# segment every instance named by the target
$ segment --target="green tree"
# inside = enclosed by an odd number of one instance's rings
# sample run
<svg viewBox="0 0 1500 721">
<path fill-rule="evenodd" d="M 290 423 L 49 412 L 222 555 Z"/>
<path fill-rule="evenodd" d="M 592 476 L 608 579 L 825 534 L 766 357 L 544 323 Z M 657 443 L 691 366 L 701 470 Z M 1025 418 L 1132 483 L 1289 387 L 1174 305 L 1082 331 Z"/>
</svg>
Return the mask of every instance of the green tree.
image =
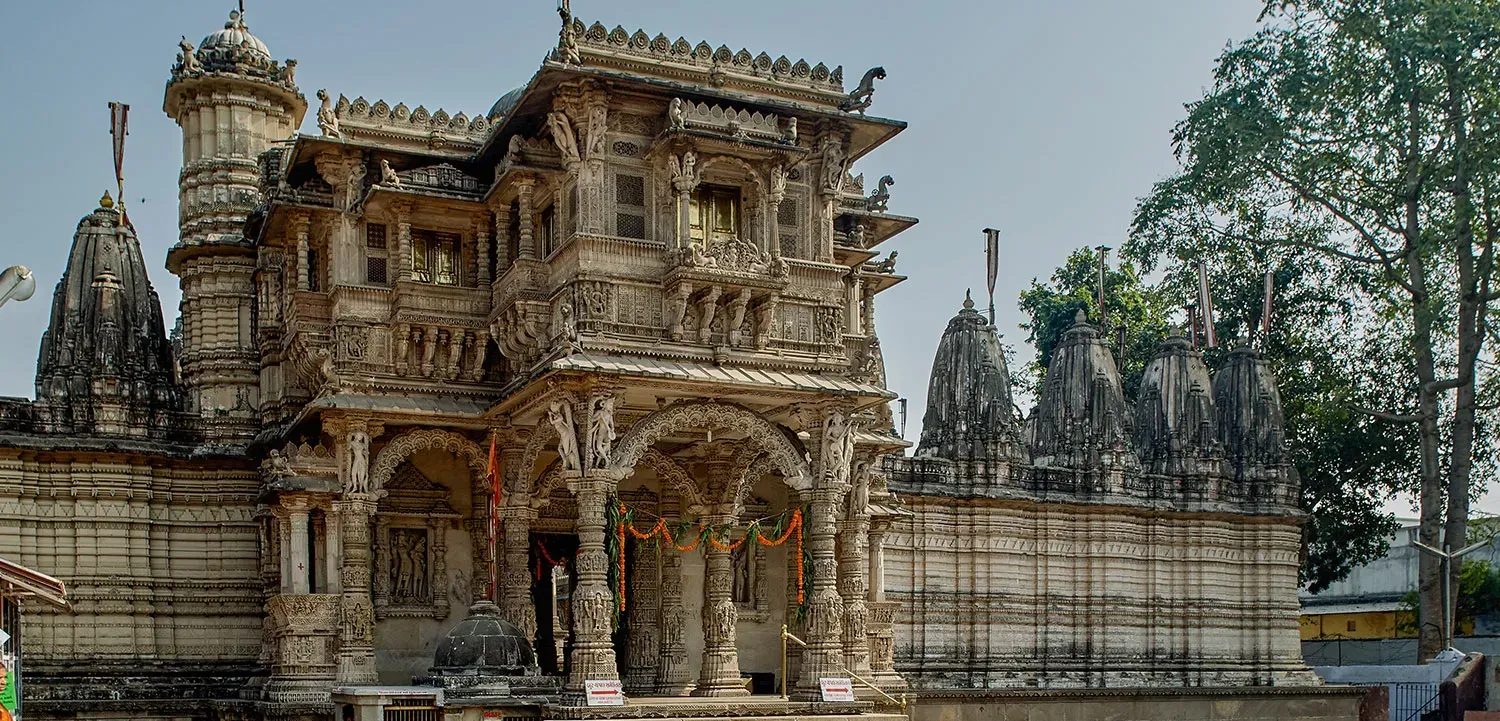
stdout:
<svg viewBox="0 0 1500 721">
<path fill-rule="evenodd" d="M 1390 353 L 1393 365 L 1378 369 L 1393 385 L 1369 397 L 1346 396 L 1345 410 L 1411 428 L 1418 458 L 1408 472 L 1419 480 L 1420 538 L 1431 545 L 1464 546 L 1470 498 L 1487 462 L 1480 401 L 1488 309 L 1498 296 L 1492 288 L 1494 241 L 1500 228 L 1500 77 L 1500 5 L 1486 0 L 1272 0 L 1265 5 L 1262 30 L 1220 55 L 1213 85 L 1173 132 L 1182 172 L 1158 184 L 1138 208 L 1128 249 L 1133 258 L 1168 263 L 1213 258 L 1227 249 L 1250 248 L 1311 253 L 1324 262 L 1323 278 L 1346 293 L 1355 312 L 1338 342 Z M 1419 574 L 1423 600 L 1419 652 L 1425 659 L 1438 650 L 1441 626 L 1439 564 L 1424 556 Z"/>
</svg>

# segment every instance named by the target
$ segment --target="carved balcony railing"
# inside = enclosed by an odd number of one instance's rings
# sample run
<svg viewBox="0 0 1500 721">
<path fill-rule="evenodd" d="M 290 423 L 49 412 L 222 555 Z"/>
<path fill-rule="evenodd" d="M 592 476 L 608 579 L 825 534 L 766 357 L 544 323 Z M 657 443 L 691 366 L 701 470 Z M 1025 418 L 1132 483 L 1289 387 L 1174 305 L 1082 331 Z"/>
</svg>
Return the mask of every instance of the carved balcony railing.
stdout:
<svg viewBox="0 0 1500 721">
<path fill-rule="evenodd" d="M 286 327 L 294 331 L 284 337 L 284 341 L 293 341 L 296 336 L 313 337 L 325 339 L 331 335 L 332 303 L 329 294 L 310 291 L 300 291 L 293 293 L 285 313 Z"/>
<path fill-rule="evenodd" d="M 491 298 L 486 289 L 402 281 L 397 281 L 392 296 L 392 322 L 419 325 L 447 325 L 474 328 L 483 327 L 490 310 Z"/>
</svg>

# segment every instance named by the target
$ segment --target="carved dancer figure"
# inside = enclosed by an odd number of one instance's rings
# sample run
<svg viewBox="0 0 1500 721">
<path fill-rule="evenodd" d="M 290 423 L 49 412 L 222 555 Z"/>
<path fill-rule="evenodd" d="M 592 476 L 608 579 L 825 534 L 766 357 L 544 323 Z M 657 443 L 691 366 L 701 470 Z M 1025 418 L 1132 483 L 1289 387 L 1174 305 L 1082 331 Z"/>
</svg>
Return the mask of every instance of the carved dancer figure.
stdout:
<svg viewBox="0 0 1500 721">
<path fill-rule="evenodd" d="M 319 89 L 316 94 L 321 103 L 317 115 L 317 124 L 323 136 L 328 137 L 343 138 L 342 134 L 339 128 L 339 122 L 334 109 L 333 103 L 325 89 Z"/>
<path fill-rule="evenodd" d="M 862 116 L 865 110 L 871 105 L 874 89 L 874 80 L 886 78 L 886 72 L 883 67 L 878 66 L 866 71 L 859 84 L 840 105 L 840 109 L 846 112 L 859 112 Z"/>
<path fill-rule="evenodd" d="M 670 103 L 668 110 L 669 130 L 684 130 L 686 121 L 685 101 L 680 98 L 673 98 Z"/>
<path fill-rule="evenodd" d="M 381 175 L 381 184 L 393 187 L 401 187 L 402 183 L 399 177 L 386 159 L 381 159 L 380 163 Z"/>
<path fill-rule="evenodd" d="M 355 430 L 349 435 L 350 453 L 349 486 L 346 491 L 350 493 L 369 493 L 369 452 L 370 436 L 363 430 Z"/>
<path fill-rule="evenodd" d="M 548 410 L 548 420 L 557 432 L 558 438 L 557 450 L 564 471 L 581 471 L 581 465 L 577 437 L 573 419 L 571 402 L 560 398 L 552 402 Z"/>
<path fill-rule="evenodd" d="M 842 413 L 832 413 L 824 421 L 824 471 L 829 474 L 834 485 L 841 486 L 847 483 L 850 470 L 849 466 L 852 453 L 853 439 L 852 429 L 846 416 Z"/>
<path fill-rule="evenodd" d="M 195 48 L 183 35 L 178 45 L 181 50 L 180 59 L 184 73 L 192 73 L 201 71 L 201 66 L 195 54 Z"/>
<path fill-rule="evenodd" d="M 885 175 L 880 178 L 877 189 L 866 199 L 866 204 L 867 210 L 874 212 L 885 212 L 890 198 L 889 188 L 894 185 L 893 177 L 889 175 Z"/>
<path fill-rule="evenodd" d="M 610 461 L 612 443 L 617 438 L 614 430 L 616 398 L 611 395 L 603 395 L 592 400 L 589 436 L 592 455 L 592 463 L 595 468 L 607 468 Z"/>
</svg>

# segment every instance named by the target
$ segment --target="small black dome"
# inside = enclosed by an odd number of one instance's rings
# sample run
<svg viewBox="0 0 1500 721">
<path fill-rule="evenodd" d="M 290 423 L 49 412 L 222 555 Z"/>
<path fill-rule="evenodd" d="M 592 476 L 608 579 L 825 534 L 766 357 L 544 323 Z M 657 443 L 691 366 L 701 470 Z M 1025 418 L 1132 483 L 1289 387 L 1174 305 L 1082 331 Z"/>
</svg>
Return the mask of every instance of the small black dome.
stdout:
<svg viewBox="0 0 1500 721">
<path fill-rule="evenodd" d="M 530 642 L 521 629 L 500 617 L 498 607 L 491 601 L 480 601 L 470 606 L 470 616 L 456 625 L 439 641 L 435 651 L 433 671 L 435 675 L 459 675 L 478 672 L 490 675 L 535 675 L 537 667 Z"/>
</svg>

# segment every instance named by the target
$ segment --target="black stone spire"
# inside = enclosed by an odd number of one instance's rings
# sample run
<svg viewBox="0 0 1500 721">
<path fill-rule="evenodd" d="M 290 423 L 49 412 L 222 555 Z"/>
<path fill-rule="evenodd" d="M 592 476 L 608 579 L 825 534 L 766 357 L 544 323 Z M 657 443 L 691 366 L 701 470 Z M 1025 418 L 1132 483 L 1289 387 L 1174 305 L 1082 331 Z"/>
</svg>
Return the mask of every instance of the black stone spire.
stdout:
<svg viewBox="0 0 1500 721">
<path fill-rule="evenodd" d="M 1209 372 L 1200 353 L 1192 348 L 1187 338 L 1173 334 L 1162 343 L 1144 370 L 1136 406 L 1134 441 L 1145 472 L 1172 475 L 1222 474 L 1222 454 L 1217 432 L 1217 420 Z"/>
<path fill-rule="evenodd" d="M 173 414 L 182 410 L 182 394 L 173 379 L 173 365 L 158 298 L 147 275 L 138 239 L 106 193 L 100 207 L 79 222 L 65 270 L 55 289 L 49 326 L 42 338 L 36 373 L 36 429 L 48 433 L 158 438 L 174 421 Z"/>
<path fill-rule="evenodd" d="M 1035 412 L 1030 420 L 1029 437 L 1031 452 L 1035 466 L 1086 470 L 1107 467 L 1126 469 L 1139 466 L 1130 444 L 1133 428 L 1131 413 L 1124 398 L 1121 380 L 1111 351 L 1096 327 L 1088 323 L 1083 311 L 1079 311 L 1073 325 L 1066 331 L 1053 353 Z"/>
<path fill-rule="evenodd" d="M 951 459 L 992 458 L 1011 455 L 1017 451 L 1018 425 L 1013 409 L 1011 381 L 995 330 L 975 308 L 972 299 L 966 295 L 962 310 L 951 319 L 938 345 L 931 373 L 922 433 L 916 455 Z"/>
</svg>

